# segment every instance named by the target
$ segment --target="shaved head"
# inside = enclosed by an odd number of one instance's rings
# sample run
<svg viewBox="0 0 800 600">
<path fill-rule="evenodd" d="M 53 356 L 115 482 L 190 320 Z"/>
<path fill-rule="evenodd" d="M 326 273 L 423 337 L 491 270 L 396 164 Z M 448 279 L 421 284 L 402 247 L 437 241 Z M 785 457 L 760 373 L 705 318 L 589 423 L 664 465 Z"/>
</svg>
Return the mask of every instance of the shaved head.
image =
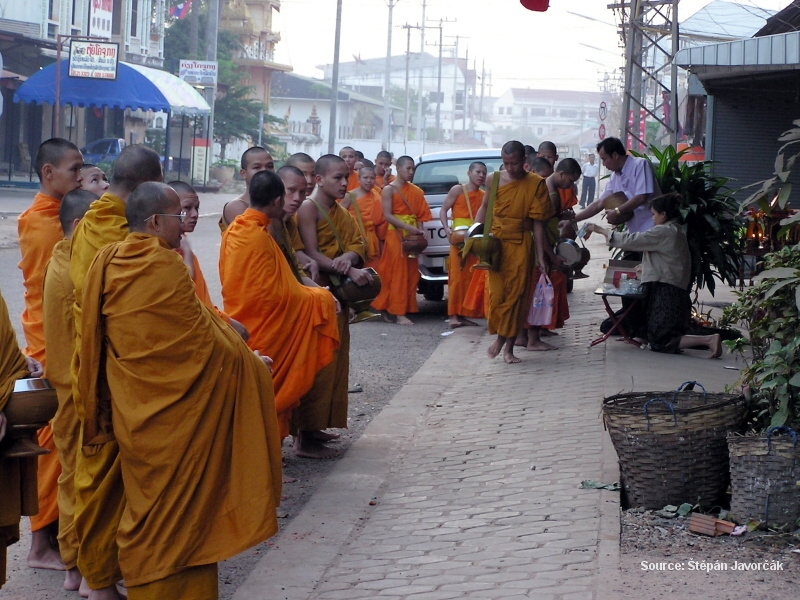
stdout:
<svg viewBox="0 0 800 600">
<path fill-rule="evenodd" d="M 114 169 L 111 180 L 111 184 L 116 189 L 120 189 L 130 193 L 141 184 L 145 182 L 161 182 L 163 177 L 160 159 L 159 155 L 153 150 L 141 144 L 126 146 L 120 153 L 114 165 Z"/>
<path fill-rule="evenodd" d="M 575 159 L 571 158 L 566 158 L 560 161 L 556 169 L 557 172 L 563 172 L 573 177 L 580 177 L 582 173 L 582 170 L 580 165 Z"/>
<path fill-rule="evenodd" d="M 398 168 L 402 167 L 404 165 L 409 162 L 413 164 L 415 164 L 413 158 L 409 156 L 405 155 L 398 158 L 395 163 Z"/>
<path fill-rule="evenodd" d="M 64 157 L 70 151 L 74 151 L 79 152 L 79 148 L 73 143 L 63 138 L 51 138 L 42 143 L 38 149 L 35 160 L 35 170 L 41 181 L 42 177 L 42 170 L 45 164 L 49 164 L 57 167 Z"/>
<path fill-rule="evenodd" d="M 503 145 L 501 150 L 502 154 L 509 156 L 516 156 L 524 160 L 525 156 L 525 151 L 524 147 L 522 143 L 516 140 L 512 140 L 507 142 Z"/>
<path fill-rule="evenodd" d="M 336 155 L 330 154 L 326 154 L 318 159 L 315 164 L 315 175 L 324 176 L 335 165 L 346 164 L 343 159 Z"/>
<path fill-rule="evenodd" d="M 132 191 L 126 203 L 126 216 L 130 230 L 134 232 L 144 232 L 146 228 L 146 220 L 153 215 L 162 214 L 169 210 L 173 204 L 177 192 L 168 185 L 160 182 L 143 182 Z"/>
<path fill-rule="evenodd" d="M 65 237 L 70 237 L 73 229 L 73 224 L 76 219 L 81 219 L 89 208 L 90 204 L 100 196 L 89 190 L 79 188 L 66 194 L 63 198 L 59 207 L 59 220 Z"/>
<path fill-rule="evenodd" d="M 305 153 L 295 153 L 286 160 L 285 166 L 290 166 L 300 168 L 300 165 L 315 164 L 315 160 L 309 155 Z"/>
</svg>

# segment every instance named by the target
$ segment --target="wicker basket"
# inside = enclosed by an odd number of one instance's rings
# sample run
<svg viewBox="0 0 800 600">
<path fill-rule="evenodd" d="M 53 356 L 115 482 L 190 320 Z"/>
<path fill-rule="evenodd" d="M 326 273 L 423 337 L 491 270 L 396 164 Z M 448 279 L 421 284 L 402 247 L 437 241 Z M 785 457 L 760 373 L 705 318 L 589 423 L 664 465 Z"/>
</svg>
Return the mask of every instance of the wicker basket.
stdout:
<svg viewBox="0 0 800 600">
<path fill-rule="evenodd" d="M 620 394 L 606 398 L 603 404 L 603 419 L 619 458 L 622 485 L 629 506 L 656 509 L 688 502 L 706 507 L 715 506 L 726 491 L 729 482 L 727 435 L 741 427 L 745 414 L 745 398 L 741 395 L 708 393 L 697 382 L 685 382 L 674 392 L 649 392 Z M 703 392 L 684 391 L 685 387 L 696 384 Z"/>
<path fill-rule="evenodd" d="M 728 440 L 732 492 L 731 513 L 741 520 L 757 520 L 770 525 L 794 524 L 800 517 L 800 448 L 797 434 L 787 427 L 775 427 L 768 430 L 766 434 L 742 436 L 729 435 Z"/>
</svg>

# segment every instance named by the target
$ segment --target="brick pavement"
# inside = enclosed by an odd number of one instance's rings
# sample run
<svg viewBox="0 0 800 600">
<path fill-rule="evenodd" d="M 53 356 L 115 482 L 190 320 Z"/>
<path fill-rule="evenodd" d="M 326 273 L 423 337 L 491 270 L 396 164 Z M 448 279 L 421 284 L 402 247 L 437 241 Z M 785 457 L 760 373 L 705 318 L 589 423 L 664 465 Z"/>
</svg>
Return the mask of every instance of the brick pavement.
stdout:
<svg viewBox="0 0 800 600">
<path fill-rule="evenodd" d="M 524 362 L 512 366 L 485 356 L 491 338 L 476 327 L 456 330 L 371 424 L 298 516 L 274 539 L 274 545 L 233 598 L 256 598 L 334 600 L 373 598 L 390 600 L 507 599 L 588 599 L 609 597 L 619 559 L 619 494 L 614 492 L 578 489 L 581 480 L 617 481 L 616 456 L 600 421 L 601 398 L 625 390 L 672 390 L 685 379 L 700 379 L 717 392 L 736 378 L 736 372 L 722 368 L 734 360 L 710 361 L 690 355 L 664 356 L 613 341 L 588 349 L 604 311 L 593 293 L 608 252 L 596 244 L 589 279 L 578 281 L 570 297 L 571 319 L 555 343 L 561 350 L 544 353 L 518 352 Z"/>
</svg>

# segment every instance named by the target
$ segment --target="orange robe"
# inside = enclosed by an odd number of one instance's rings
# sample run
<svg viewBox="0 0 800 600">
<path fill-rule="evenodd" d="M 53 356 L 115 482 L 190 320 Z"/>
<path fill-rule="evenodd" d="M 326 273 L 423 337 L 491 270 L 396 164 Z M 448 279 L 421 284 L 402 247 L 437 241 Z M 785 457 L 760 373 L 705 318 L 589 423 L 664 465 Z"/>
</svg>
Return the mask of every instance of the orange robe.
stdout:
<svg viewBox="0 0 800 600">
<path fill-rule="evenodd" d="M 464 309 L 473 313 L 478 313 L 484 317 L 488 316 L 489 306 L 487 286 L 487 270 L 472 269 L 469 287 L 467 289 L 463 303 Z"/>
<path fill-rule="evenodd" d="M 342 304 L 342 312 L 337 319 L 340 343 L 332 362 L 317 373 L 313 386 L 300 400 L 300 405 L 292 412 L 291 427 L 292 432 L 302 431 L 323 430 L 329 428 L 347 428 L 349 363 L 350 337 L 347 304 Z M 316 224 L 317 243 L 319 252 L 332 259 L 347 252 L 356 252 L 363 262 L 366 254 L 366 248 L 355 221 L 348 212 L 336 202 L 327 214 L 337 231 L 341 247 L 327 219 L 319 215 Z M 331 285 L 326 273 L 321 271 L 319 284 L 325 286 Z"/>
<path fill-rule="evenodd" d="M 288 435 L 291 412 L 313 384 L 317 372 L 333 361 L 334 353 L 339 344 L 334 297 L 328 290 L 303 286 L 296 278 L 279 247 L 267 230 L 270 220 L 264 213 L 248 208 L 223 232 L 219 266 L 224 306 L 227 313 L 244 325 L 251 334 L 247 345 L 274 360 L 272 365 L 276 407 L 282 436 Z"/>
<path fill-rule="evenodd" d="M 387 185 L 391 183 L 396 179 L 395 175 L 389 175 L 388 180 L 383 176 L 377 176 L 376 174 L 376 179 L 375 184 L 379 189 L 383 189 Z"/>
<path fill-rule="evenodd" d="M 277 532 L 276 508 L 281 494 L 281 452 L 270 372 L 227 324 L 199 301 L 185 265 L 162 239 L 146 234 L 132 232 L 125 241 L 102 248 L 85 278 L 78 386 L 85 408 L 84 434 L 88 443 L 110 435 L 117 440 L 126 502 L 116 535 L 119 549 L 119 562 L 131 597 L 136 597 L 138 586 L 169 578 L 192 567 L 219 562 L 260 542 Z"/>
<path fill-rule="evenodd" d="M 546 221 L 554 214 L 554 208 L 549 196 L 544 179 L 532 173 L 527 173 L 523 178 L 500 186 L 495 199 L 491 233 L 502 242 L 502 254 L 500 270 L 488 272 L 489 301 L 488 328 L 490 333 L 514 338 L 523 326 L 527 313 L 529 297 L 528 292 L 529 284 L 532 237 L 525 229 L 523 219 Z"/>
<path fill-rule="evenodd" d="M 35 195 L 32 205 L 18 217 L 19 244 L 22 258 L 18 266 L 23 272 L 25 291 L 25 309 L 22 316 L 22 324 L 27 344 L 24 352 L 46 367 L 42 301 L 42 290 L 45 267 L 51 256 L 54 247 L 64 236 L 58 216 L 60 200 L 39 192 Z M 39 530 L 58 520 L 58 481 L 61 469 L 51 427 L 50 423 L 38 431 L 38 444 L 51 452 L 39 457 L 38 476 L 39 513 L 31 518 L 31 531 Z"/>
<path fill-rule="evenodd" d="M 396 229 L 390 224 L 379 266 L 379 273 L 382 273 L 382 290 L 372 305 L 377 310 L 386 311 L 393 315 L 401 315 L 417 312 L 416 290 L 419 277 L 417 257 L 410 257 L 403 252 L 401 244 L 404 231 Z M 432 219 L 431 211 L 421 189 L 411 183 L 407 183 L 400 188 L 400 193 L 395 193 L 392 200 L 392 214 L 403 221 L 413 223 L 415 219 L 421 224 Z M 403 200 L 404 195 L 408 204 Z"/>
<path fill-rule="evenodd" d="M 6 581 L 7 547 L 20 539 L 19 524 L 21 516 L 35 514 L 38 510 L 37 504 L 36 473 L 37 465 L 36 458 L 7 458 L 0 455 L 0 589 Z M 19 348 L 4 299 L 0 295 L 0 411 L 4 410 L 12 391 L 16 380 L 29 375 L 25 359 Z"/>
<path fill-rule="evenodd" d="M 111 432 L 110 419 L 104 425 L 107 435 L 101 441 L 86 437 L 84 402 L 77 384 L 82 359 L 77 351 L 81 343 L 82 303 L 85 278 L 91 264 L 100 249 L 113 242 L 124 240 L 128 233 L 124 201 L 108 192 L 94 202 L 76 227 L 71 238 L 70 273 L 75 295 L 74 316 L 76 339 L 76 348 L 71 367 L 75 408 L 81 421 L 80 447 L 77 453 L 74 482 L 76 498 L 74 523 L 79 542 L 78 567 L 92 589 L 98 589 L 112 585 L 122 578 L 118 563 L 117 530 L 125 504 L 125 491 L 123 487 L 118 443 Z"/>
<path fill-rule="evenodd" d="M 351 202 L 348 210 L 358 225 L 359 230 L 366 243 L 367 255 L 364 267 L 371 267 L 381 274 L 378 268 L 380 257 L 380 241 L 375 230 L 386 222 L 383 215 L 380 193 L 374 188 L 369 192 L 356 199 L 354 192 L 348 192 L 351 198 Z"/>
<path fill-rule="evenodd" d="M 458 315 L 466 317 L 483 318 L 484 314 L 482 296 L 480 302 L 474 301 L 471 308 L 466 305 L 465 301 L 473 279 L 479 271 L 472 268 L 479 261 L 475 254 L 470 253 L 466 258 L 462 259 L 460 249 L 451 244 L 450 249 L 448 268 L 448 316 Z M 466 203 L 465 195 L 461 194 L 457 197 L 452 208 L 453 227 L 462 226 L 471 226 L 474 222 L 474 217 L 480 208 L 484 194 L 483 190 L 476 190 L 468 193 L 471 212 Z M 474 289 L 473 295 L 477 294 L 478 290 Z M 481 277 L 486 275 L 477 275 Z"/>
<path fill-rule="evenodd" d="M 58 538 L 61 557 L 68 569 L 75 567 L 77 563 L 78 541 L 74 525 L 75 496 L 74 479 L 76 456 L 79 446 L 79 436 L 80 424 L 73 400 L 71 370 L 72 350 L 75 346 L 75 335 L 73 314 L 74 294 L 72 282 L 69 276 L 69 260 L 70 240 L 64 239 L 56 245 L 45 273 L 43 291 L 44 329 L 46 347 L 49 358 L 45 375 L 58 394 L 58 410 L 51 423 L 62 474 L 58 479 L 58 497 L 59 527 Z"/>
<path fill-rule="evenodd" d="M 558 188 L 559 197 L 560 203 L 560 208 L 559 212 L 569 209 L 578 204 L 578 199 L 575 193 L 574 186 L 569 188 Z"/>
<path fill-rule="evenodd" d="M 347 191 L 351 191 L 360 187 L 359 179 L 359 175 L 357 171 L 353 171 L 348 175 L 348 180 Z"/>
</svg>

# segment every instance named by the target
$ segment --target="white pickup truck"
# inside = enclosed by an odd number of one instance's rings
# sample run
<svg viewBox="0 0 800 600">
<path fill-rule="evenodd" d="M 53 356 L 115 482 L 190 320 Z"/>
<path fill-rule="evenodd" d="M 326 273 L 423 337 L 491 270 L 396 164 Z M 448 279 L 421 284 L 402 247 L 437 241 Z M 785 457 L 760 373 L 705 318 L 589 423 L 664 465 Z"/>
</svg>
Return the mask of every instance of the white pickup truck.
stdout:
<svg viewBox="0 0 800 600">
<path fill-rule="evenodd" d="M 425 154 L 420 157 L 414 173 L 413 183 L 423 189 L 434 219 L 423 224 L 429 244 L 425 251 L 419 256 L 419 270 L 421 275 L 418 285 L 418 292 L 428 300 L 437 301 L 444 297 L 444 288 L 448 279 L 444 261 L 449 255 L 450 246 L 439 218 L 439 211 L 447 194 L 452 187 L 458 184 L 466 184 L 469 165 L 476 160 L 486 163 L 488 174 L 498 170 L 502 164 L 500 149 L 484 149 L 452 151 Z"/>
</svg>

